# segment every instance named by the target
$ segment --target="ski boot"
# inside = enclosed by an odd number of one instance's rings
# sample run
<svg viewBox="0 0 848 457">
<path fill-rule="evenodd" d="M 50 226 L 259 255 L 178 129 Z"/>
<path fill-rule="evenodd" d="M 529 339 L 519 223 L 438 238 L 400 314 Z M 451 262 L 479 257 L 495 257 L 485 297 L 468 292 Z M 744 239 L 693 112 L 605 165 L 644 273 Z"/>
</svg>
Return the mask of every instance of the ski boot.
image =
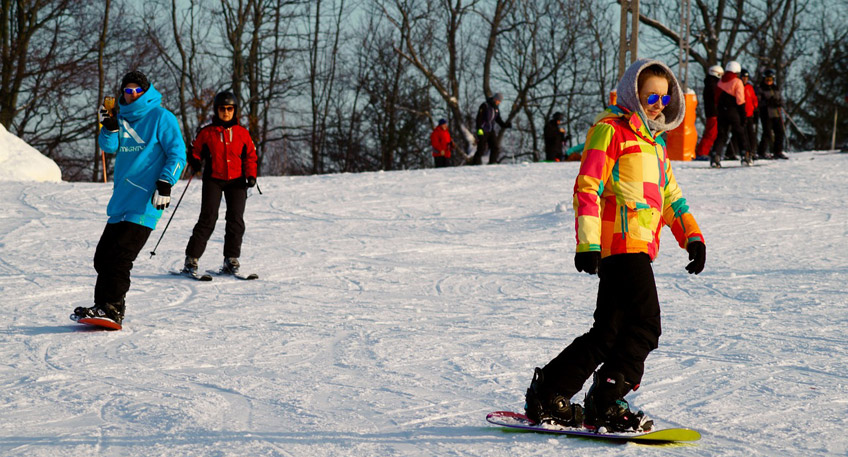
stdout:
<svg viewBox="0 0 848 457">
<path fill-rule="evenodd" d="M 653 426 L 653 421 L 646 418 L 642 411 L 635 412 L 631 411 L 628 402 L 623 398 L 626 393 L 639 387 L 626 381 L 621 373 L 606 375 L 601 375 L 597 371 L 594 375 L 594 381 L 585 398 L 585 415 L 584 426 L 589 429 L 608 432 L 646 432 L 651 430 Z"/>
<path fill-rule="evenodd" d="M 239 263 L 238 258 L 234 257 L 225 257 L 223 265 L 221 269 L 221 273 L 235 275 L 239 273 L 240 264 Z"/>
<path fill-rule="evenodd" d="M 789 158 L 790 157 L 786 156 L 784 152 L 780 151 L 777 151 L 779 152 L 773 154 L 773 156 L 775 159 L 779 159 L 788 160 Z"/>
<path fill-rule="evenodd" d="M 753 164 L 752 154 L 750 151 L 746 151 L 741 160 L 741 165 L 744 166 L 752 166 Z"/>
<path fill-rule="evenodd" d="M 91 307 L 78 307 L 74 310 L 74 314 L 78 320 L 84 318 L 103 318 L 111 320 L 121 326 L 125 310 L 125 303 L 123 299 L 119 302 L 102 304 Z"/>
<path fill-rule="evenodd" d="M 181 273 L 188 274 L 194 276 L 198 274 L 198 263 L 199 259 L 188 256 L 186 256 L 183 269 L 182 268 Z"/>
<path fill-rule="evenodd" d="M 710 164 L 711 168 L 721 168 L 721 166 L 720 159 L 714 154 L 710 154 Z"/>
<path fill-rule="evenodd" d="M 539 368 L 535 368 L 532 382 L 526 393 L 525 413 L 528 418 L 536 424 L 546 423 L 569 427 L 581 427 L 583 420 L 583 409 L 581 405 L 571 403 L 569 399 L 557 393 L 545 389 L 543 371 Z"/>
</svg>

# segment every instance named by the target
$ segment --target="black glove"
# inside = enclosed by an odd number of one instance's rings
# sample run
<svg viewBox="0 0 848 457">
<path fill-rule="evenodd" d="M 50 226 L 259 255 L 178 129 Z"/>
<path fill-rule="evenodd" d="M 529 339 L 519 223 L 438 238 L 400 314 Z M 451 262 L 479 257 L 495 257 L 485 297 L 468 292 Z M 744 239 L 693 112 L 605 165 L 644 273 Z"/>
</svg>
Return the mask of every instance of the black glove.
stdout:
<svg viewBox="0 0 848 457">
<path fill-rule="evenodd" d="M 256 178 L 252 176 L 248 176 L 246 182 L 247 187 L 250 188 L 254 187 L 256 184 Z"/>
<path fill-rule="evenodd" d="M 688 244 L 687 249 L 691 262 L 686 266 L 686 270 L 691 274 L 698 274 L 703 271 L 705 265 L 706 255 L 706 248 L 704 243 L 700 241 L 695 241 Z"/>
<path fill-rule="evenodd" d="M 193 155 L 188 155 L 187 160 L 189 166 L 191 170 L 192 174 L 194 174 L 198 173 L 202 171 L 202 166 L 203 166 L 201 161 L 196 159 Z"/>
<path fill-rule="evenodd" d="M 589 274 L 597 274 L 601 257 L 601 253 L 598 251 L 590 251 L 586 252 L 579 252 L 575 254 L 574 261 L 575 266 L 578 272 L 585 272 Z"/>
<path fill-rule="evenodd" d="M 169 206 L 170 202 L 170 197 L 171 189 L 172 185 L 168 182 L 163 180 L 159 180 L 155 183 L 157 188 L 154 192 L 153 196 L 151 200 L 151 204 L 158 210 L 163 210 Z"/>
<path fill-rule="evenodd" d="M 112 116 L 107 116 L 109 117 L 104 118 L 101 123 L 103 128 L 104 128 L 111 132 L 115 132 L 119 131 L 119 127 L 118 122 L 116 117 Z"/>
</svg>

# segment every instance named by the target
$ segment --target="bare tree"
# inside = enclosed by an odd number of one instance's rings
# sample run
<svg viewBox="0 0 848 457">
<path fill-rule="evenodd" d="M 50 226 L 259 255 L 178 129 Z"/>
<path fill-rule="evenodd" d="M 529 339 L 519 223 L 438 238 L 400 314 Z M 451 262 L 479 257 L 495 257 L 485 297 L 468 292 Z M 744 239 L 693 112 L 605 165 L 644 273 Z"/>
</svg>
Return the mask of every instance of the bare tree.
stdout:
<svg viewBox="0 0 848 457">
<path fill-rule="evenodd" d="M 459 138 L 461 150 L 468 151 L 475 141 L 474 136 L 467 126 L 472 119 L 465 100 L 463 83 L 475 62 L 471 56 L 468 43 L 471 32 L 464 32 L 465 25 L 478 2 L 474 0 L 467 2 L 460 0 L 442 0 L 434 5 L 427 1 L 411 0 L 380 1 L 380 6 L 390 23 L 402 33 L 406 30 L 404 41 L 394 43 L 393 49 L 421 73 L 446 106 L 453 131 L 462 132 Z"/>
<path fill-rule="evenodd" d="M 103 17 L 101 29 L 98 40 L 97 47 L 98 92 L 97 97 L 98 101 L 104 100 L 105 78 L 106 77 L 104 63 L 104 57 L 106 49 L 106 42 L 111 4 L 111 0 L 105 0 Z M 105 161 L 105 154 L 100 150 L 99 141 L 99 124 L 95 123 L 94 130 L 95 144 L 92 171 L 92 183 L 98 180 L 98 172 L 102 159 L 103 167 L 102 174 L 105 182 L 107 174 L 107 169 Z"/>
</svg>

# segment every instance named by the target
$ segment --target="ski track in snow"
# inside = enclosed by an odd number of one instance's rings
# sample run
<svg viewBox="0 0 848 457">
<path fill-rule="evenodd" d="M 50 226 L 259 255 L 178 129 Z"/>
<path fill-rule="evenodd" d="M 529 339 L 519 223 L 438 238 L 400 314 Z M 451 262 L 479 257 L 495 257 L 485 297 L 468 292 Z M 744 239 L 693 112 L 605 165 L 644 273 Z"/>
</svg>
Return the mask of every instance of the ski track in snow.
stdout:
<svg viewBox="0 0 848 457">
<path fill-rule="evenodd" d="M 168 210 L 135 263 L 123 331 L 95 331 L 67 320 L 74 307 L 91 303 L 95 274 L 91 260 L 103 227 L 111 186 L 93 183 L 3 183 L 0 187 L 0 287 L 7 318 L 0 326 L 0 452 L 5 456 L 362 456 L 411 455 L 772 456 L 847 455 L 848 441 L 842 433 L 848 424 L 848 301 L 845 282 L 848 277 L 848 155 L 807 152 L 749 169 L 731 163 L 712 171 L 705 162 L 674 163 L 675 174 L 707 239 L 707 267 L 700 276 L 686 275 L 687 256 L 667 229 L 654 268 L 664 315 L 660 347 L 649 356 L 641 389 L 627 397 L 663 427 L 682 426 L 700 430 L 704 438 L 693 444 L 649 446 L 505 431 L 485 424 L 486 412 L 504 409 L 521 411 L 534 366 L 541 366 L 590 326 L 598 280 L 573 268 L 574 228 L 571 194 L 578 163 L 534 164 L 260 179 L 265 195 L 253 194 L 247 202 L 243 270 L 261 275 L 256 282 L 217 277 L 211 282 L 194 282 L 167 273 L 182 264 L 184 248 L 199 211 L 200 186 L 189 191 L 153 259 L 149 255 L 173 209 Z M 223 211 L 200 268 L 217 268 L 222 260 Z"/>
</svg>

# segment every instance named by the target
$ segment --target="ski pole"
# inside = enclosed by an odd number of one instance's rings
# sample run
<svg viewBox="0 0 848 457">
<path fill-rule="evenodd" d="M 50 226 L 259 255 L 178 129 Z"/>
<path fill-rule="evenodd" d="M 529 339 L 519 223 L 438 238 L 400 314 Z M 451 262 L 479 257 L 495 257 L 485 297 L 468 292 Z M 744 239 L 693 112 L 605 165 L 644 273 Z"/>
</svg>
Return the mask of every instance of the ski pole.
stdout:
<svg viewBox="0 0 848 457">
<path fill-rule="evenodd" d="M 154 248 L 151 252 L 151 260 L 156 254 L 156 250 L 158 247 L 174 216 L 174 215 L 179 207 L 181 202 L 194 175 L 192 174 L 189 178 L 187 183 L 177 203 L 174 208 L 170 217 L 161 235 Z"/>
<path fill-rule="evenodd" d="M 257 192 L 258 191 L 261 196 L 263 194 L 259 186 L 258 181 L 256 183 Z"/>
<path fill-rule="evenodd" d="M 804 138 L 805 139 L 807 138 L 803 131 L 797 126 L 794 121 L 785 110 L 781 107 L 782 112 L 790 122 L 792 125 Z"/>
</svg>

